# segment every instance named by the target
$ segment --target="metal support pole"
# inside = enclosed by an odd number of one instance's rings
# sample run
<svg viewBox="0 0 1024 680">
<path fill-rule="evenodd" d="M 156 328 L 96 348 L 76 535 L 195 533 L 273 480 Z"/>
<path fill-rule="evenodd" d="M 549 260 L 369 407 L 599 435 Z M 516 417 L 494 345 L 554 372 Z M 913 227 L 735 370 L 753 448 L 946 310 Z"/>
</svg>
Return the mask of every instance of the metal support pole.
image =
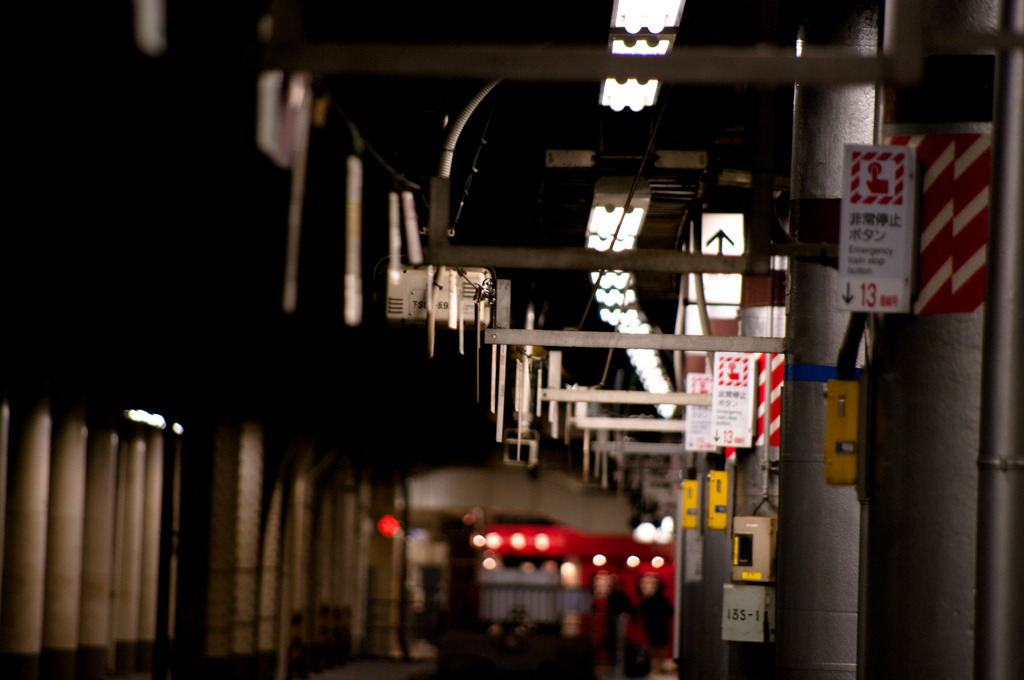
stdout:
<svg viewBox="0 0 1024 680">
<path fill-rule="evenodd" d="M 107 657 L 110 642 L 111 600 L 110 593 L 112 585 L 115 505 L 117 482 L 117 462 L 119 442 L 116 430 L 111 424 L 101 423 L 93 426 L 89 435 L 85 479 L 85 510 L 83 530 L 79 646 L 77 650 L 77 677 L 81 680 L 102 680 L 106 677 Z"/>
<path fill-rule="evenodd" d="M 3 607 L 0 611 L 0 665 L 4 670 L 4 677 L 14 680 L 34 680 L 39 677 L 43 627 L 45 563 L 49 491 L 51 420 L 48 398 L 34 395 L 21 401 L 13 394 L 11 401 L 10 449 L 3 578 Z"/>
<path fill-rule="evenodd" d="M 152 677 L 156 680 L 161 680 L 167 677 L 170 664 L 170 641 L 171 637 L 170 622 L 172 607 L 171 595 L 174 543 L 174 532 L 175 484 L 176 461 L 180 453 L 181 439 L 177 436 L 167 436 L 164 440 L 159 539 L 159 558 L 157 582 L 157 601 L 155 639 L 152 669 Z"/>
<path fill-rule="evenodd" d="M 143 514 L 141 519 L 139 611 L 139 638 L 136 665 L 137 672 L 152 672 L 157 630 L 158 590 L 160 551 L 160 530 L 163 486 L 164 448 L 164 435 L 162 430 L 152 427 L 147 433 L 143 488 Z"/>
<path fill-rule="evenodd" d="M 987 270 L 988 282 L 983 341 L 981 427 L 979 465 L 975 663 L 976 680 L 1007 680 L 1024 677 L 1024 616 L 1024 584 L 1018 572 L 1024 556 L 1024 454 L 1020 447 L 1024 437 L 1024 363 L 1020 344 L 1024 333 L 1024 214 L 1024 145 L 1024 49 L 1017 47 L 997 52 L 993 137 L 993 161 Z M 1003 31 L 1024 34 L 1024 0 L 1002 0 L 1000 24 Z"/>
<path fill-rule="evenodd" d="M 115 577 L 117 594 L 114 615 L 115 673 L 128 674 L 137 672 L 140 625 L 140 595 L 142 572 L 142 559 L 143 515 L 145 495 L 146 440 L 142 424 L 131 424 L 133 432 L 122 447 L 119 463 L 119 501 L 123 501 L 123 506 L 118 511 L 120 525 L 117 539 L 120 543 L 120 548 L 114 548 L 118 565 L 115 569 Z"/>
<path fill-rule="evenodd" d="M 43 640 L 39 675 L 56 680 L 76 678 L 76 651 L 79 645 L 79 622 L 82 573 L 82 558 L 87 434 L 84 409 L 80 402 L 62 410 L 54 426 L 50 479 L 50 496 L 47 538 Z"/>
</svg>

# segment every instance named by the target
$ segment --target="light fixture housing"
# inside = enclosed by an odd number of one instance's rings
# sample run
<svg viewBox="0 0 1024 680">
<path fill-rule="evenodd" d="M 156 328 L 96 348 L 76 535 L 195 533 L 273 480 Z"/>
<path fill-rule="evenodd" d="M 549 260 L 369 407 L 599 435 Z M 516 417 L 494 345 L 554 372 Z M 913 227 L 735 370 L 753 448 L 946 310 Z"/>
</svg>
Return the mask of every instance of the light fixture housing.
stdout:
<svg viewBox="0 0 1024 680">
<path fill-rule="evenodd" d="M 667 27 L 678 26 L 685 4 L 685 0 L 615 0 L 611 26 L 617 28 L 623 28 L 628 32 L 634 34 L 645 28 L 652 33 L 657 34 Z"/>
<path fill-rule="evenodd" d="M 600 97 L 600 105 L 607 106 L 617 112 L 627 108 L 634 112 L 638 112 L 647 106 L 651 106 L 656 103 L 659 87 L 659 81 L 655 78 L 642 83 L 633 77 L 621 83 L 614 78 L 609 77 L 605 79 L 602 85 Z"/>
<path fill-rule="evenodd" d="M 609 44 L 612 54 L 638 56 L 664 56 L 673 48 L 677 30 L 673 28 L 667 28 L 657 34 L 646 31 L 642 31 L 632 34 L 621 28 L 611 28 L 609 35 Z"/>
</svg>

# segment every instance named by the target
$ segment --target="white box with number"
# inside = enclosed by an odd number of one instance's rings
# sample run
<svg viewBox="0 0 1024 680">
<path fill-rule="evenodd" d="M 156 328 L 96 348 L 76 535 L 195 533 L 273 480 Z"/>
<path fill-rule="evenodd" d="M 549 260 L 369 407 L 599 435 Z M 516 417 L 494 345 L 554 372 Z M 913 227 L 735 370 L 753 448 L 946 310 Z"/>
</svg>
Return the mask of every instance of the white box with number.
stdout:
<svg viewBox="0 0 1024 680">
<path fill-rule="evenodd" d="M 724 584 L 723 589 L 722 612 L 722 640 L 748 642 L 775 642 L 775 620 L 774 585 Z"/>
<path fill-rule="evenodd" d="M 390 324 L 426 325 L 428 319 L 426 304 L 428 280 L 426 267 L 403 266 L 394 281 L 388 273 L 386 317 Z M 476 267 L 464 267 L 458 280 L 459 288 L 460 311 L 466 328 L 473 328 L 476 311 L 475 293 L 492 276 L 488 269 Z M 449 267 L 437 267 L 433 282 L 433 302 L 436 314 L 435 323 L 442 327 L 447 324 L 449 317 L 450 296 L 449 285 Z M 481 312 L 481 324 L 484 328 L 490 325 L 491 307 L 489 301 L 485 300 Z"/>
</svg>

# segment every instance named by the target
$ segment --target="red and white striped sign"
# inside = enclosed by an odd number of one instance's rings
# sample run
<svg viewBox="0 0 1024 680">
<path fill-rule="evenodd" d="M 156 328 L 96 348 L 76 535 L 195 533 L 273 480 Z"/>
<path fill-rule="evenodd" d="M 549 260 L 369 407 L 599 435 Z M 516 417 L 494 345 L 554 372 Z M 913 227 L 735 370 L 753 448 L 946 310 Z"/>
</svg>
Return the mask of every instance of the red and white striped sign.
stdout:
<svg viewBox="0 0 1024 680">
<path fill-rule="evenodd" d="M 923 168 L 922 193 L 920 203 L 920 252 L 918 274 L 918 292 L 914 312 L 920 315 L 948 313 L 970 313 L 981 308 L 985 300 L 986 254 L 988 227 L 991 150 L 990 136 L 981 134 L 928 134 L 924 135 L 892 137 L 890 144 L 914 146 Z"/>
<path fill-rule="evenodd" d="M 762 447 L 764 443 L 764 419 L 766 395 L 766 389 L 769 385 L 766 367 L 766 357 L 770 357 L 771 366 L 770 395 L 768 399 L 770 406 L 770 425 L 769 446 L 780 446 L 781 402 L 781 392 L 785 374 L 784 355 L 780 354 L 758 355 L 759 377 L 757 419 L 757 436 L 755 444 Z"/>
<path fill-rule="evenodd" d="M 875 149 L 854 149 L 852 153 L 852 163 L 850 171 L 850 202 L 854 204 L 877 205 L 902 205 L 904 200 L 905 178 L 906 170 L 904 162 L 905 153 Z"/>
</svg>

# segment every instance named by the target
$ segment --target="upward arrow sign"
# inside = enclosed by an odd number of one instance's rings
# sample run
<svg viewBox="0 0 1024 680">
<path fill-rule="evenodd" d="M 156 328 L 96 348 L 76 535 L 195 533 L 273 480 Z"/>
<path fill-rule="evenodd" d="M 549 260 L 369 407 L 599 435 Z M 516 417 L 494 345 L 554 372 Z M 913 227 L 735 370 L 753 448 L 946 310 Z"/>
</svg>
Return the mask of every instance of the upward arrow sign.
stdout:
<svg viewBox="0 0 1024 680">
<path fill-rule="evenodd" d="M 711 245 L 716 240 L 718 240 L 718 255 L 723 255 L 724 241 L 728 241 L 731 245 L 735 245 L 733 241 L 726 235 L 724 231 L 721 229 L 707 241 L 706 245 Z"/>
</svg>

